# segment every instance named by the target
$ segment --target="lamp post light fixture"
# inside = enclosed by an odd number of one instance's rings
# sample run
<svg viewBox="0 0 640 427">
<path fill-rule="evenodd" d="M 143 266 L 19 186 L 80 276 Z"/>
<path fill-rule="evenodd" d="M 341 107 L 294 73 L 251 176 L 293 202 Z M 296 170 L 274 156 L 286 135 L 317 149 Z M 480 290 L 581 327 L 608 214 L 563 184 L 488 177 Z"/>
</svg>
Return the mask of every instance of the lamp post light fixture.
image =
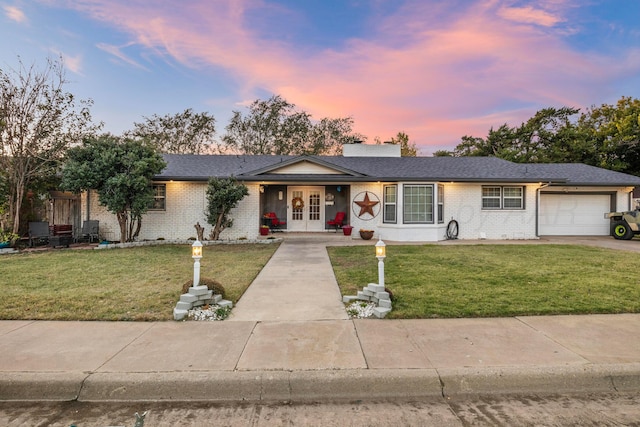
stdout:
<svg viewBox="0 0 640 427">
<path fill-rule="evenodd" d="M 376 243 L 375 248 L 376 257 L 378 260 L 378 285 L 385 286 L 384 279 L 384 260 L 386 256 L 386 246 L 379 235 L 379 241 Z"/>
<path fill-rule="evenodd" d="M 202 251 L 203 247 L 202 243 L 197 239 L 192 245 L 192 257 L 194 260 L 194 275 L 193 282 L 192 286 L 195 287 L 199 285 L 200 275 L 200 260 L 202 257 Z"/>
</svg>

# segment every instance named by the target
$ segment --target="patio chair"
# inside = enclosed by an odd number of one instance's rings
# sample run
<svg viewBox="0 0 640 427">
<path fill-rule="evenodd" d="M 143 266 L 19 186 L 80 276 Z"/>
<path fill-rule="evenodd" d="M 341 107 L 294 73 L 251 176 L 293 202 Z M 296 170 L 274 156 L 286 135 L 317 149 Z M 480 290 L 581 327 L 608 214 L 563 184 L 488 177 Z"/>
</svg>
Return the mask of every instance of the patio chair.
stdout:
<svg viewBox="0 0 640 427">
<path fill-rule="evenodd" d="M 92 243 L 94 238 L 97 242 L 99 239 L 99 220 L 87 220 L 83 222 L 81 233 L 81 239 L 88 239 L 89 243 Z"/>
<path fill-rule="evenodd" d="M 346 214 L 345 212 L 337 212 L 335 218 L 332 220 L 327 221 L 328 225 L 335 228 L 335 232 L 337 233 L 338 228 L 342 228 Z"/>
<path fill-rule="evenodd" d="M 286 221 L 279 220 L 275 212 L 269 212 L 265 214 L 265 218 L 268 218 L 270 221 L 269 226 L 272 232 L 277 231 L 282 231 L 282 227 L 286 225 Z"/>
<path fill-rule="evenodd" d="M 49 226 L 48 222 L 44 221 L 37 221 L 35 222 L 29 222 L 28 226 L 29 228 L 29 247 L 33 247 L 34 245 L 44 241 L 45 243 L 48 242 L 49 236 L 50 235 Z"/>
</svg>

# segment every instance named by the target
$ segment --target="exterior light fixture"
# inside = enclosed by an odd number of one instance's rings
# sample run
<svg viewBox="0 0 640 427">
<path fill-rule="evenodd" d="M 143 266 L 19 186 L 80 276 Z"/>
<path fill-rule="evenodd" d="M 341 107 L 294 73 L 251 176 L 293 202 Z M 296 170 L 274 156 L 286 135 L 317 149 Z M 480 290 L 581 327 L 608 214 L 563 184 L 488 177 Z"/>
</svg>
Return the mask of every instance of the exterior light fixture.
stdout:
<svg viewBox="0 0 640 427">
<path fill-rule="evenodd" d="M 192 257 L 194 260 L 194 270 L 193 287 L 199 286 L 200 272 L 200 260 L 202 257 L 202 251 L 203 247 L 202 243 L 197 239 L 192 245 Z"/>
<path fill-rule="evenodd" d="M 378 284 L 384 287 L 384 260 L 386 256 L 386 246 L 379 235 L 379 240 L 375 246 L 375 253 L 378 260 Z"/>
</svg>

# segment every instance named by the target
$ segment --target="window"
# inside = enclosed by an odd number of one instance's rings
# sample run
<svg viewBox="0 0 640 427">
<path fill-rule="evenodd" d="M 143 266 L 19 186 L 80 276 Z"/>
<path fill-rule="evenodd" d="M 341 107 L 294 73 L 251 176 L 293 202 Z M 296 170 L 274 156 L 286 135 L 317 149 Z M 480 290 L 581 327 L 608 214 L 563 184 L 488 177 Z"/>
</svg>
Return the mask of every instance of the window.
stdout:
<svg viewBox="0 0 640 427">
<path fill-rule="evenodd" d="M 433 185 L 403 185 L 403 221 L 408 224 L 415 223 L 433 223 L 433 210 L 434 206 L 433 193 Z"/>
<path fill-rule="evenodd" d="M 383 207 L 384 211 L 383 222 L 386 223 L 397 223 L 396 215 L 397 217 L 397 185 L 388 185 L 383 187 Z"/>
<path fill-rule="evenodd" d="M 489 210 L 512 209 L 524 209 L 524 187 L 519 186 L 515 187 L 487 186 L 482 188 L 482 209 Z"/>
<path fill-rule="evenodd" d="M 444 186 L 439 184 L 437 188 L 438 192 L 437 196 L 438 202 L 438 223 L 444 223 Z"/>
<path fill-rule="evenodd" d="M 148 209 L 152 210 L 166 210 L 166 184 L 154 184 L 152 185 L 154 197 L 152 202 Z"/>
</svg>

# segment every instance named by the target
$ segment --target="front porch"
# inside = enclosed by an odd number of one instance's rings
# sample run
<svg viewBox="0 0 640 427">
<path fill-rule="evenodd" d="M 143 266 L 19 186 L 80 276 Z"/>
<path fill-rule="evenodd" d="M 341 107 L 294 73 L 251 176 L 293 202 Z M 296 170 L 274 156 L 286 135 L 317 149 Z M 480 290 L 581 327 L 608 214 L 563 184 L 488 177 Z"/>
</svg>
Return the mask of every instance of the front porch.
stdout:
<svg viewBox="0 0 640 427">
<path fill-rule="evenodd" d="M 342 226 L 350 224 L 351 213 L 350 208 L 350 185 L 295 185 L 259 184 L 260 198 L 259 204 L 260 210 L 259 226 L 268 226 L 271 232 L 278 231 L 283 231 L 299 233 L 319 233 L 329 231 L 339 231 Z M 333 225 L 328 222 L 335 219 L 338 212 L 344 212 L 344 218 L 341 224 Z"/>
</svg>

